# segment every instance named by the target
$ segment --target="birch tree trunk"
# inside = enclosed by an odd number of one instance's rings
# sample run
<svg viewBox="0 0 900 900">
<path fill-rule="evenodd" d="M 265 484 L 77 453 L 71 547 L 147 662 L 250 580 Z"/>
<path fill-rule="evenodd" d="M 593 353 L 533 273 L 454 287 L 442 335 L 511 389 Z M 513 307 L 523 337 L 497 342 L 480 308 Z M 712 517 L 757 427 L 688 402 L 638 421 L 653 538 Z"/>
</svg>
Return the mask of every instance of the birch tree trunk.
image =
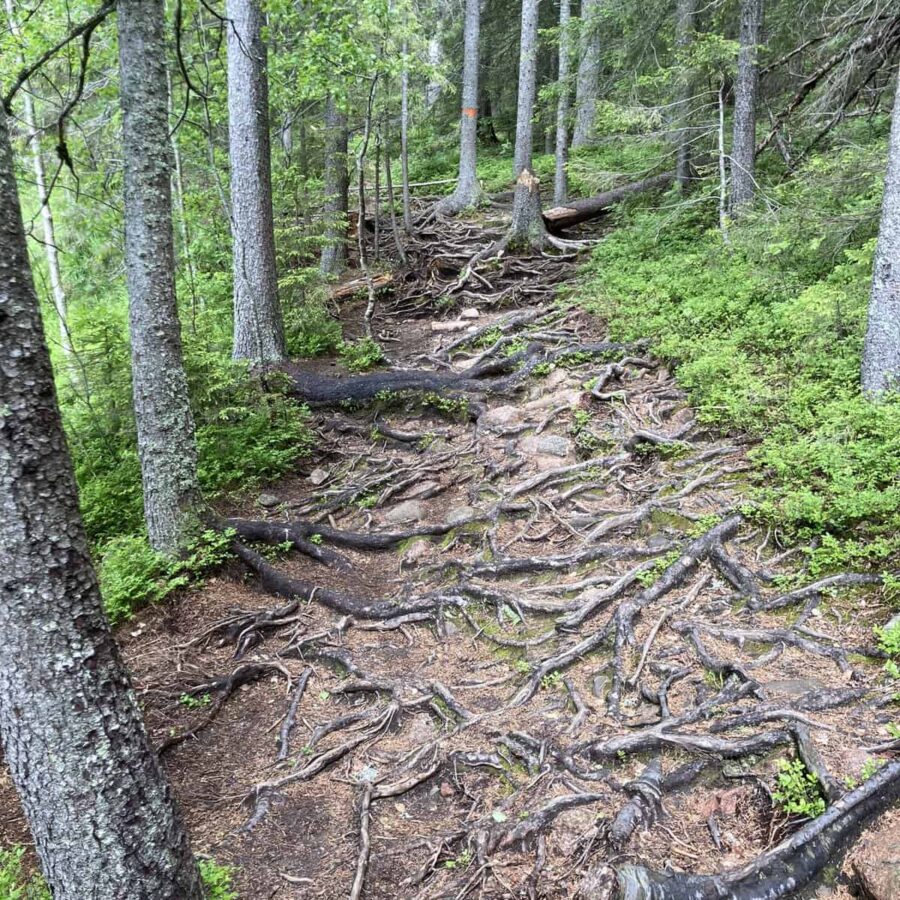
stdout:
<svg viewBox="0 0 900 900">
<path fill-rule="evenodd" d="M 592 137 L 595 116 L 601 53 L 601 37 L 599 23 L 601 0 L 582 0 L 580 42 L 580 58 L 576 81 L 575 114 L 575 121 L 571 145 L 573 149 L 587 145 Z"/>
<path fill-rule="evenodd" d="M 47 191 L 45 170 L 40 144 L 40 137 L 30 85 L 26 82 L 23 86 L 24 122 L 31 154 L 42 224 L 42 239 L 46 257 L 53 304 L 57 315 L 60 337 L 60 346 L 65 356 L 70 359 L 73 351 L 68 324 L 67 299 L 62 282 L 56 242 L 54 221 Z M 21 38 L 21 31 L 16 19 L 13 0 L 5 0 L 6 9 L 10 30 L 14 37 Z M 20 53 L 18 62 L 21 69 L 25 67 L 25 61 Z"/>
<path fill-rule="evenodd" d="M 428 40 L 427 55 L 429 65 L 436 73 L 440 68 L 443 62 L 443 55 L 441 41 L 439 35 L 434 35 Z M 442 92 L 442 84 L 437 75 L 433 75 L 429 80 L 426 86 L 425 98 L 426 110 L 430 112 L 439 99 Z"/>
<path fill-rule="evenodd" d="M 408 45 L 404 39 L 402 50 L 404 63 L 401 75 L 401 175 L 402 213 L 404 229 L 409 233 L 412 228 L 411 215 L 411 203 L 409 183 L 408 147 L 409 125 L 409 73 L 407 61 Z"/>
<path fill-rule="evenodd" d="M 558 66 L 558 88 L 559 92 L 556 115 L 555 156 L 554 205 L 559 206 L 564 204 L 567 198 L 567 173 L 569 93 L 568 77 L 570 30 L 570 0 L 560 0 Z"/>
<path fill-rule="evenodd" d="M 691 106 L 693 99 L 693 80 L 687 71 L 683 71 L 678 80 L 676 115 L 680 125 L 676 133 L 677 156 L 676 161 L 676 182 L 683 192 L 692 177 L 691 146 L 693 134 L 691 126 L 692 121 Z M 697 0 L 677 0 L 676 9 L 676 47 L 682 57 L 692 44 L 694 35 Z M 686 65 L 683 58 L 680 65 Z"/>
<path fill-rule="evenodd" d="M 894 101 L 887 170 L 879 231 L 875 254 L 873 275 L 868 314 L 868 324 L 862 360 L 862 389 L 871 399 L 889 391 L 896 391 L 900 383 L 900 75 Z"/>
<path fill-rule="evenodd" d="M 479 50 L 480 0 L 465 0 L 464 50 L 461 119 L 460 124 L 460 155 L 457 187 L 452 195 L 441 202 L 438 207 L 441 212 L 454 214 L 477 204 L 481 195 L 476 169 L 477 155 Z"/>
<path fill-rule="evenodd" d="M 325 242 L 320 261 L 320 271 L 326 275 L 338 275 L 345 269 L 347 260 L 347 248 L 346 241 L 349 181 L 347 165 L 348 143 L 348 132 L 346 114 L 340 110 L 334 96 L 330 94 L 327 98 L 325 108 L 324 210 L 326 219 Z"/>
<path fill-rule="evenodd" d="M 757 57 L 763 13 L 763 0 L 741 0 L 738 69 L 734 89 L 735 93 L 733 135 L 731 159 L 731 185 L 730 206 L 733 215 L 744 205 L 754 200 L 756 186 L 755 179 L 756 114 L 759 74 Z"/>
<path fill-rule="evenodd" d="M 168 129 L 163 0 L 118 0 L 118 18 L 121 104 L 123 115 L 125 259 L 128 294 L 134 407 L 143 485 L 145 518 L 152 547 L 165 553 L 176 553 L 196 521 L 195 509 L 199 501 L 193 417 L 189 406 L 176 301 L 171 189 L 172 165 Z"/>
<path fill-rule="evenodd" d="M 250 360 L 258 364 L 281 361 L 285 356 L 284 330 L 277 288 L 271 178 L 271 156 L 268 110 L 267 52 L 262 36 L 263 17 L 259 0 L 226 0 L 227 27 L 229 145 L 233 231 L 234 315 L 233 358 Z"/>
<path fill-rule="evenodd" d="M 74 474 L 65 441 L 28 257 L 5 114 L 0 106 L 0 358 L 0 393 L 5 407 L 0 423 L 0 597 L 0 732 L 5 758 L 29 823 L 41 864 L 55 900 L 126 898 L 137 900 L 202 900 L 203 893 L 186 834 L 162 769 L 148 742 L 137 703 L 105 618 L 78 508 Z"/>
</svg>

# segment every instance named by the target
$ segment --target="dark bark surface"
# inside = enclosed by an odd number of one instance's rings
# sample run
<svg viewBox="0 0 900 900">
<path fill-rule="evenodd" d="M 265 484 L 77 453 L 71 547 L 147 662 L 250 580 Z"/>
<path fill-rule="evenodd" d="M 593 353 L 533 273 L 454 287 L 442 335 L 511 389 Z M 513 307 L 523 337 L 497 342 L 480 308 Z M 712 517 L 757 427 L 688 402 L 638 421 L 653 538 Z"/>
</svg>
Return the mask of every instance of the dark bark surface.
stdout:
<svg viewBox="0 0 900 900">
<path fill-rule="evenodd" d="M 189 405 L 175 292 L 175 269 L 170 178 L 172 171 L 165 68 L 164 7 L 161 0 L 122 0 L 118 6 L 119 48 L 123 126 L 125 225 L 125 263 L 128 292 L 134 405 L 143 484 L 145 517 L 152 546 L 164 552 L 177 551 L 194 521 L 194 510 L 199 499 L 193 417 Z"/>
<path fill-rule="evenodd" d="M 235 359 L 247 359 L 256 363 L 277 362 L 285 357 L 284 331 L 277 290 L 271 175 L 271 157 L 268 106 L 267 49 L 262 39 L 263 15 L 258 0 L 228 0 L 226 11 L 227 18 L 229 139 L 233 234 L 234 319 L 233 355 Z"/>
<path fill-rule="evenodd" d="M 759 70 L 757 58 L 763 14 L 763 0 L 741 0 L 741 18 L 739 42 L 738 70 L 735 85 L 733 140 L 731 156 L 731 188 L 730 201 L 732 213 L 741 206 L 752 201 L 756 191 L 755 178 L 756 112 L 759 78 Z"/>
<path fill-rule="evenodd" d="M 576 80 L 575 121 L 571 146 L 576 149 L 589 143 L 593 130 L 596 106 L 601 50 L 601 37 L 599 24 L 600 0 L 583 0 L 581 11 L 580 56 Z"/>
<path fill-rule="evenodd" d="M 105 617 L 79 513 L 74 476 L 62 430 L 50 364 L 29 266 L 4 113 L 0 112 L 0 374 L 0 595 L 0 729 L 5 757 L 25 811 L 43 869 L 56 900 L 201 900 L 202 889 L 186 835 L 162 770 L 147 741 L 140 713 Z"/>
<path fill-rule="evenodd" d="M 339 107 L 333 94 L 328 96 L 325 107 L 324 212 L 326 220 L 325 243 L 320 262 L 320 269 L 325 274 L 338 275 L 346 268 L 347 256 L 347 245 L 346 241 L 349 180 L 347 165 L 348 133 L 346 114 Z"/>
</svg>

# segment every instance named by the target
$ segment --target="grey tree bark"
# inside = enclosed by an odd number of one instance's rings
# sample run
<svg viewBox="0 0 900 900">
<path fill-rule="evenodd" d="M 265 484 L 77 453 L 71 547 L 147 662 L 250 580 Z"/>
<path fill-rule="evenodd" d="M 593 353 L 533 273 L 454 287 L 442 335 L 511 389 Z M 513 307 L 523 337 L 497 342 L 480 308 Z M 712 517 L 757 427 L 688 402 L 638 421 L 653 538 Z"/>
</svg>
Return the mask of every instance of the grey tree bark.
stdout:
<svg viewBox="0 0 900 900">
<path fill-rule="evenodd" d="M 683 192 L 692 178 L 691 152 L 691 143 L 693 137 L 691 107 L 693 100 L 693 92 L 694 82 L 689 72 L 683 71 L 678 80 L 678 90 L 676 104 L 676 116 L 680 125 L 676 133 L 676 181 Z M 683 55 L 691 46 L 694 36 L 697 0 L 676 0 L 676 48 Z"/>
<path fill-rule="evenodd" d="M 763 14 L 763 0 L 741 0 L 738 67 L 734 90 L 734 115 L 731 160 L 731 184 L 730 205 L 733 216 L 743 206 L 754 200 L 756 186 L 755 173 L 756 116 L 759 70 L 757 57 Z"/>
<path fill-rule="evenodd" d="M 559 0 L 560 4 L 559 26 L 560 30 L 558 54 L 558 88 L 559 92 L 556 114 L 555 156 L 554 205 L 562 205 L 567 200 L 567 169 L 569 97 L 569 86 L 570 0 Z"/>
<path fill-rule="evenodd" d="M 443 62 L 443 53 L 440 36 L 436 33 L 428 40 L 427 55 L 429 65 L 436 73 L 440 68 Z M 426 86 L 425 98 L 426 110 L 430 112 L 439 99 L 442 92 L 442 84 L 435 73 L 429 80 Z"/>
<path fill-rule="evenodd" d="M 61 276 L 56 242 L 55 227 L 47 190 L 45 171 L 33 98 L 30 86 L 27 82 L 23 86 L 24 122 L 31 154 L 42 224 L 42 238 L 46 257 L 53 304 L 58 318 L 61 349 L 67 358 L 71 358 L 73 351 L 68 323 L 67 300 Z M 21 35 L 21 31 L 15 15 L 13 0 L 4 0 L 11 33 L 18 39 Z M 19 54 L 19 67 L 24 69 L 25 59 Z"/>
<path fill-rule="evenodd" d="M 409 73 L 408 66 L 405 61 L 401 76 L 401 178 L 402 212 L 404 229 L 409 233 L 412 227 L 411 214 L 411 203 L 409 181 L 409 162 L 408 147 L 409 125 Z M 408 49 L 407 43 L 404 39 L 402 50 L 404 60 L 406 60 Z"/>
<path fill-rule="evenodd" d="M 894 101 L 887 170 L 879 231 L 874 260 L 874 267 L 868 314 L 868 324 L 862 359 L 862 389 L 872 400 L 886 392 L 895 391 L 900 387 L 900 75 Z"/>
<path fill-rule="evenodd" d="M 533 146 L 533 124 L 536 89 L 537 60 L 538 0 L 522 0 L 519 60 L 518 92 L 515 147 L 514 152 L 513 175 L 516 179 L 524 169 L 531 169 Z"/>
<path fill-rule="evenodd" d="M 5 115 L 0 107 L 0 311 L 0 394 L 4 403 L 0 424 L 0 597 L 0 732 L 5 758 L 25 812 L 45 876 L 56 900 L 202 900 L 203 892 L 186 833 L 163 772 L 144 731 L 140 711 L 105 618 L 78 508 L 74 474 L 65 441 L 28 257 Z"/>
<path fill-rule="evenodd" d="M 348 143 L 348 131 L 346 115 L 339 107 L 334 96 L 330 94 L 326 100 L 325 110 L 324 209 L 326 222 L 325 241 L 320 261 L 320 271 L 327 275 L 338 275 L 345 269 L 347 260 L 346 230 L 347 226 L 349 179 L 347 165 Z"/>
<path fill-rule="evenodd" d="M 284 331 L 277 285 L 271 179 L 271 156 L 268 109 L 267 50 L 262 38 L 263 16 L 259 0 L 226 0 L 227 27 L 229 146 L 233 229 L 234 323 L 233 357 L 261 363 L 282 361 L 285 355 Z"/>
<path fill-rule="evenodd" d="M 532 171 L 532 151 L 534 106 L 536 91 L 538 17 L 539 0 L 522 0 L 518 97 L 514 162 L 516 182 L 508 243 L 513 247 L 538 246 L 543 243 L 546 231 L 541 213 L 539 181 Z"/>
<path fill-rule="evenodd" d="M 571 147 L 575 149 L 589 144 L 593 133 L 601 56 L 600 12 L 601 8 L 601 0 L 583 0 L 581 12 L 580 57 L 576 81 L 575 118 Z"/>
<path fill-rule="evenodd" d="M 125 264 L 128 294 L 134 407 L 143 485 L 145 518 L 152 547 L 167 554 L 178 551 L 196 522 L 195 510 L 199 501 L 194 424 L 188 400 L 175 291 L 171 188 L 172 165 L 168 129 L 163 0 L 119 0 L 118 9 L 120 96 L 123 115 Z"/>
<path fill-rule="evenodd" d="M 477 204 L 482 194 L 476 171 L 477 153 L 480 8 L 480 0 L 465 0 L 463 80 L 460 131 L 460 153 L 458 182 L 454 193 L 439 204 L 438 208 L 442 213 L 454 214 Z"/>
</svg>

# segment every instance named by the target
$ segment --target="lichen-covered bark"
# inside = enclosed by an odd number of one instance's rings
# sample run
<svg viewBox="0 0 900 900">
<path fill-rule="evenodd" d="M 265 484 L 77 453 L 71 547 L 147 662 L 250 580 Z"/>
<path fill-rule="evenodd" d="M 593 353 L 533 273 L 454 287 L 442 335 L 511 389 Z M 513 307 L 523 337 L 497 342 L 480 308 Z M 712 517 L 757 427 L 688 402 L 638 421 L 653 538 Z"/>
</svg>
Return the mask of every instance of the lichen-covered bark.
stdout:
<svg viewBox="0 0 900 900">
<path fill-rule="evenodd" d="M 560 30 L 558 54 L 558 85 L 559 93 L 556 114 L 554 198 L 554 205 L 562 205 L 567 200 L 567 171 L 566 173 L 569 104 L 568 70 L 569 62 L 569 44 L 570 0 L 560 0 L 560 13 L 559 22 Z"/>
<path fill-rule="evenodd" d="M 458 182 L 454 193 L 439 205 L 442 212 L 455 213 L 476 205 L 481 195 L 481 190 L 476 171 L 478 127 L 478 96 L 480 9 L 480 0 L 466 0 L 465 4 L 462 103 L 460 125 L 460 153 Z"/>
<path fill-rule="evenodd" d="M 583 0 L 581 13 L 580 56 L 576 82 L 575 121 L 571 145 L 573 149 L 589 144 L 593 131 L 601 56 L 601 37 L 599 23 L 601 0 Z"/>
<path fill-rule="evenodd" d="M 691 156 L 691 142 L 693 135 L 691 127 L 691 107 L 693 92 L 693 81 L 688 71 L 682 71 L 677 81 L 676 116 L 680 126 L 676 133 L 675 139 L 677 148 L 676 182 L 683 191 L 688 184 L 692 175 Z M 695 23 L 697 0 L 676 0 L 676 48 L 683 57 L 693 41 Z M 682 57 L 681 64 L 685 64 Z"/>
<path fill-rule="evenodd" d="M 731 162 L 731 187 L 730 204 L 733 215 L 741 206 L 752 201 L 755 195 L 755 166 L 756 114 L 759 73 L 757 57 L 763 13 L 763 0 L 741 0 L 741 16 L 739 41 L 738 69 L 734 91 L 734 114 Z"/>
<path fill-rule="evenodd" d="M 62 429 L 49 359 L 29 266 L 5 116 L 0 107 L 0 339 L 0 632 L 0 730 L 5 758 L 28 819 L 41 863 L 55 900 L 202 900 L 202 889 L 186 835 L 161 767 L 147 740 L 138 707 L 104 615 L 78 509 L 74 476 Z"/>
<path fill-rule="evenodd" d="M 537 56 L 537 37 L 539 0 L 522 0 L 521 23 L 516 132 L 513 172 L 514 177 L 518 178 L 521 172 L 532 167 L 534 109 L 536 92 Z"/>
<path fill-rule="evenodd" d="M 337 275 L 345 269 L 347 258 L 346 235 L 349 181 L 347 166 L 348 134 L 346 115 L 339 107 L 333 94 L 327 96 L 325 108 L 324 211 L 326 223 L 325 242 L 320 261 L 320 270 L 324 275 Z"/>
<path fill-rule="evenodd" d="M 128 293 L 134 406 L 143 485 L 145 517 L 150 540 L 154 548 L 171 554 L 181 546 L 194 521 L 194 511 L 199 498 L 193 418 L 189 406 L 175 293 L 175 273 L 170 176 L 172 169 L 168 129 L 163 0 L 119 0 L 118 19 L 124 166 L 125 265 Z"/>
<path fill-rule="evenodd" d="M 226 7 L 227 28 L 229 140 L 233 237 L 234 317 L 233 357 L 258 363 L 279 362 L 285 358 L 284 330 L 277 288 L 271 178 L 271 156 L 268 109 L 267 50 L 262 38 L 263 17 L 259 0 L 228 0 Z"/>
<path fill-rule="evenodd" d="M 896 390 L 900 384 L 900 81 L 894 102 L 887 171 L 879 232 L 874 261 L 874 268 L 868 315 L 868 324 L 862 360 L 862 388 L 866 394 L 873 397 L 886 391 Z"/>
</svg>

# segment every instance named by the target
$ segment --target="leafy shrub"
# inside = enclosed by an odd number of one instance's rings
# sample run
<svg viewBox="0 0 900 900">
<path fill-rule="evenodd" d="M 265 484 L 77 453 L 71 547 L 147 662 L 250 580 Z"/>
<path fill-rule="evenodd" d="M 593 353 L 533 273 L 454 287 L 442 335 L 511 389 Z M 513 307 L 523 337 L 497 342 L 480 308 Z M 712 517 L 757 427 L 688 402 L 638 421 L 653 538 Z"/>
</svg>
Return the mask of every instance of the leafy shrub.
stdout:
<svg viewBox="0 0 900 900">
<path fill-rule="evenodd" d="M 114 622 L 129 618 L 138 606 L 161 601 L 177 589 L 198 581 L 208 570 L 228 558 L 231 534 L 205 530 L 184 555 L 175 560 L 154 552 L 143 534 L 119 536 L 108 543 L 100 559 L 99 576 L 101 591 L 108 616 Z"/>
<path fill-rule="evenodd" d="M 4 900 L 51 900 L 51 895 L 42 877 L 36 874 L 29 877 L 25 875 L 23 866 L 24 848 L 18 846 L 8 849 L 0 848 L 0 897 Z"/>
<path fill-rule="evenodd" d="M 826 803 L 815 775 L 808 771 L 801 760 L 797 759 L 790 761 L 784 759 L 779 760 L 776 781 L 778 789 L 771 794 L 773 798 L 787 814 L 815 818 L 825 811 Z"/>
<path fill-rule="evenodd" d="M 238 894 L 232 890 L 234 868 L 221 865 L 210 859 L 199 860 L 199 867 L 206 894 L 207 900 L 239 900 Z"/>
<path fill-rule="evenodd" d="M 351 342 L 345 341 L 340 344 L 339 353 L 343 363 L 350 372 L 363 372 L 376 366 L 384 361 L 384 352 L 380 345 L 371 338 L 367 337 Z"/>
</svg>

